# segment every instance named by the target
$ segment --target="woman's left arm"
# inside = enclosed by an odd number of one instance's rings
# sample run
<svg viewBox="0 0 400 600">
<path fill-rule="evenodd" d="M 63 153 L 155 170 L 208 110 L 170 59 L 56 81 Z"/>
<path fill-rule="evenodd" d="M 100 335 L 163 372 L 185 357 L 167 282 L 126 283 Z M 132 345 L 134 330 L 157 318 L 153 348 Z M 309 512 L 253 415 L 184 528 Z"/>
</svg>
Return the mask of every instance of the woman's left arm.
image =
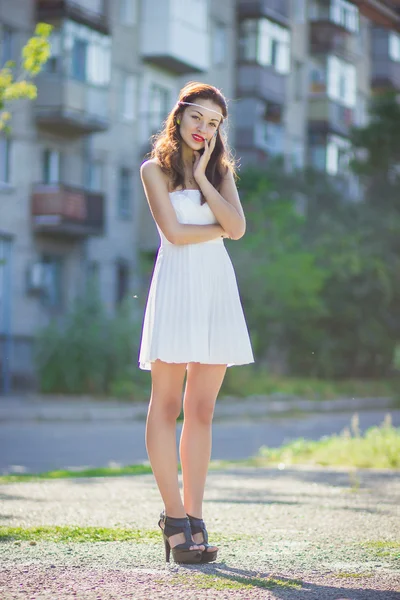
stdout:
<svg viewBox="0 0 400 600">
<path fill-rule="evenodd" d="M 237 189 L 232 172 L 229 170 L 223 179 L 219 193 L 216 189 L 209 181 L 205 175 L 197 178 L 196 180 L 211 209 L 220 225 L 231 239 L 236 240 L 240 239 L 244 235 L 246 228 L 245 216 L 242 208 Z"/>
<path fill-rule="evenodd" d="M 225 231 L 228 237 L 236 241 L 244 235 L 246 228 L 246 224 L 245 217 L 235 182 L 232 172 L 228 170 L 221 183 L 220 192 L 210 183 L 205 174 L 207 164 L 215 146 L 215 136 L 214 136 L 209 145 L 205 140 L 205 151 L 201 156 L 198 152 L 194 152 L 195 161 L 193 167 L 193 174 L 196 181 L 208 203 L 218 222 Z"/>
</svg>

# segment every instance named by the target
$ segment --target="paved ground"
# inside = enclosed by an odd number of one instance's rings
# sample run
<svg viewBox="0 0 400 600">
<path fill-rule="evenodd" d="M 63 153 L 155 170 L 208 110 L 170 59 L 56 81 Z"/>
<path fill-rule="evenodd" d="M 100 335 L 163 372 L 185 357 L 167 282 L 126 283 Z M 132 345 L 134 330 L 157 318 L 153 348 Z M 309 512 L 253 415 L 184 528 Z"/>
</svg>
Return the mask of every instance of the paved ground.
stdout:
<svg viewBox="0 0 400 600">
<path fill-rule="evenodd" d="M 3 537 L 0 547 L 0 600 L 23 599 L 68 600 L 74 598 L 94 600 L 214 599 L 269 600 L 400 600 L 400 472 L 360 472 L 356 475 L 339 470 L 299 468 L 282 471 L 271 469 L 244 469 L 210 473 L 205 501 L 205 514 L 213 540 L 218 540 L 220 547 L 218 562 L 212 565 L 184 567 L 164 564 L 161 539 L 146 543 L 101 542 L 93 543 L 16 542 Z M 2 525 L 27 527 L 37 525 L 73 525 L 154 530 L 160 506 L 160 500 L 152 476 L 121 478 L 47 481 L 2 485 L 0 489 L 0 516 Z"/>
<path fill-rule="evenodd" d="M 0 473 L 7 473 L 22 467 L 27 471 L 36 472 L 54 469 L 84 466 L 105 466 L 109 464 L 130 464 L 147 460 L 144 438 L 144 421 L 127 421 L 96 419 L 89 421 L 46 421 L 0 422 Z M 238 421 L 215 421 L 213 428 L 213 458 L 234 460 L 247 458 L 256 454 L 262 445 L 276 447 L 289 440 L 299 437 L 318 439 L 324 435 L 341 432 L 351 421 L 352 413 L 316 413 L 257 420 L 250 419 Z M 382 423 L 387 411 L 367 411 L 359 414 L 361 430 Z M 389 411 L 395 425 L 400 427 L 400 410 Z"/>
</svg>

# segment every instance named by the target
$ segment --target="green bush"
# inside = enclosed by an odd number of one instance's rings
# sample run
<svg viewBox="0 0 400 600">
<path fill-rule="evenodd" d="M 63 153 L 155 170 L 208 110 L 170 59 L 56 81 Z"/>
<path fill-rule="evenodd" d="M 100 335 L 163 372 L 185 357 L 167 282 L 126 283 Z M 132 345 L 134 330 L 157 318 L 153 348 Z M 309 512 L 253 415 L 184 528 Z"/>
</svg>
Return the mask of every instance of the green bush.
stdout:
<svg viewBox="0 0 400 600">
<path fill-rule="evenodd" d="M 107 315 L 94 285 L 89 285 L 84 295 L 78 297 L 63 322 L 51 321 L 37 336 L 35 356 L 41 391 L 45 393 L 91 394 L 100 395 L 105 394 L 142 399 L 148 392 L 149 376 L 136 368 L 140 338 L 141 323 L 133 314 L 132 302 L 129 296 L 123 301 L 114 316 Z"/>
</svg>

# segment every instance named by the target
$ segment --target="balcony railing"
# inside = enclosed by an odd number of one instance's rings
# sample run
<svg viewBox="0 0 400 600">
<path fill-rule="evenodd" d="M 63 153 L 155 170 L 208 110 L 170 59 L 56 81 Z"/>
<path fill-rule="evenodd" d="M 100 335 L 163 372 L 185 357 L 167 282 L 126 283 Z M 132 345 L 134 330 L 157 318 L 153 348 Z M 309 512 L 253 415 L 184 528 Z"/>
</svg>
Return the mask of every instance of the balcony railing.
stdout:
<svg viewBox="0 0 400 600">
<path fill-rule="evenodd" d="M 66 18 L 79 22 L 104 33 L 110 33 L 110 23 L 108 13 L 108 0 L 36 0 L 36 17 L 38 21 L 51 22 Z"/>
<path fill-rule="evenodd" d="M 84 237 L 92 235 L 102 235 L 104 228 L 104 194 L 62 184 L 35 184 L 32 189 L 31 202 L 31 211 L 33 227 L 36 233 L 73 237 Z"/>
<path fill-rule="evenodd" d="M 349 32 L 345 29 L 336 27 L 332 22 L 318 21 L 312 21 L 310 24 L 310 44 L 311 54 L 335 54 L 350 62 L 356 60 L 359 54 L 357 47 L 357 43 L 356 36 L 349 35 Z"/>
<path fill-rule="evenodd" d="M 37 79 L 38 96 L 35 105 L 35 114 L 37 122 L 43 126 L 47 126 L 58 133 L 69 135 L 80 135 L 105 131 L 109 126 L 109 87 L 102 88 L 57 74 L 41 73 Z"/>
<path fill-rule="evenodd" d="M 284 104 L 286 99 L 286 76 L 276 72 L 273 67 L 264 66 L 252 63 L 247 64 L 239 64 L 237 74 L 237 92 L 239 96 L 255 96 L 267 101 L 278 104 Z"/>
<path fill-rule="evenodd" d="M 238 5 L 238 13 L 239 19 L 252 18 L 260 18 L 264 17 L 284 25 L 289 25 L 289 0 L 239 0 Z"/>
<path fill-rule="evenodd" d="M 337 102 L 325 97 L 326 98 L 310 98 L 309 111 L 309 130 L 322 133 L 333 133 L 344 137 L 348 137 L 352 128 L 355 123 L 355 111 L 351 108 L 345 107 Z"/>
</svg>

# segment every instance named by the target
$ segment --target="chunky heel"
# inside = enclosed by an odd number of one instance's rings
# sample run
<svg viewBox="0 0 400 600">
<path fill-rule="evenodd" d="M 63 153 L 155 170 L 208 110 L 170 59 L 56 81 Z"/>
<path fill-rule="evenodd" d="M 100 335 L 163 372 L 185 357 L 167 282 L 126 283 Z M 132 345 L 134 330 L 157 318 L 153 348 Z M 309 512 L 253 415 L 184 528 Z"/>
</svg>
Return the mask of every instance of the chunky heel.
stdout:
<svg viewBox="0 0 400 600">
<path fill-rule="evenodd" d="M 169 563 L 170 561 L 170 550 L 171 550 L 169 542 L 167 537 L 163 534 L 165 550 L 165 554 L 166 562 Z"/>
<path fill-rule="evenodd" d="M 189 518 L 172 518 L 165 515 L 165 513 L 161 513 L 158 524 L 162 531 L 165 548 L 165 553 L 166 563 L 170 562 L 170 556 L 171 550 L 173 558 L 176 563 L 188 563 L 190 564 L 201 563 L 203 551 L 199 549 L 190 550 L 191 547 L 199 544 L 195 544 L 192 539 Z M 185 536 L 185 542 L 172 548 L 170 544 L 169 537 L 183 532 Z"/>
<path fill-rule="evenodd" d="M 218 550 L 212 551 L 207 551 L 207 549 L 212 546 L 208 542 L 208 533 L 203 519 L 200 519 L 187 515 L 189 520 L 192 534 L 202 533 L 203 537 L 203 541 L 198 544 L 205 546 L 205 550 L 202 554 L 201 562 L 205 563 L 208 562 L 212 562 L 216 560 L 218 552 Z"/>
</svg>

